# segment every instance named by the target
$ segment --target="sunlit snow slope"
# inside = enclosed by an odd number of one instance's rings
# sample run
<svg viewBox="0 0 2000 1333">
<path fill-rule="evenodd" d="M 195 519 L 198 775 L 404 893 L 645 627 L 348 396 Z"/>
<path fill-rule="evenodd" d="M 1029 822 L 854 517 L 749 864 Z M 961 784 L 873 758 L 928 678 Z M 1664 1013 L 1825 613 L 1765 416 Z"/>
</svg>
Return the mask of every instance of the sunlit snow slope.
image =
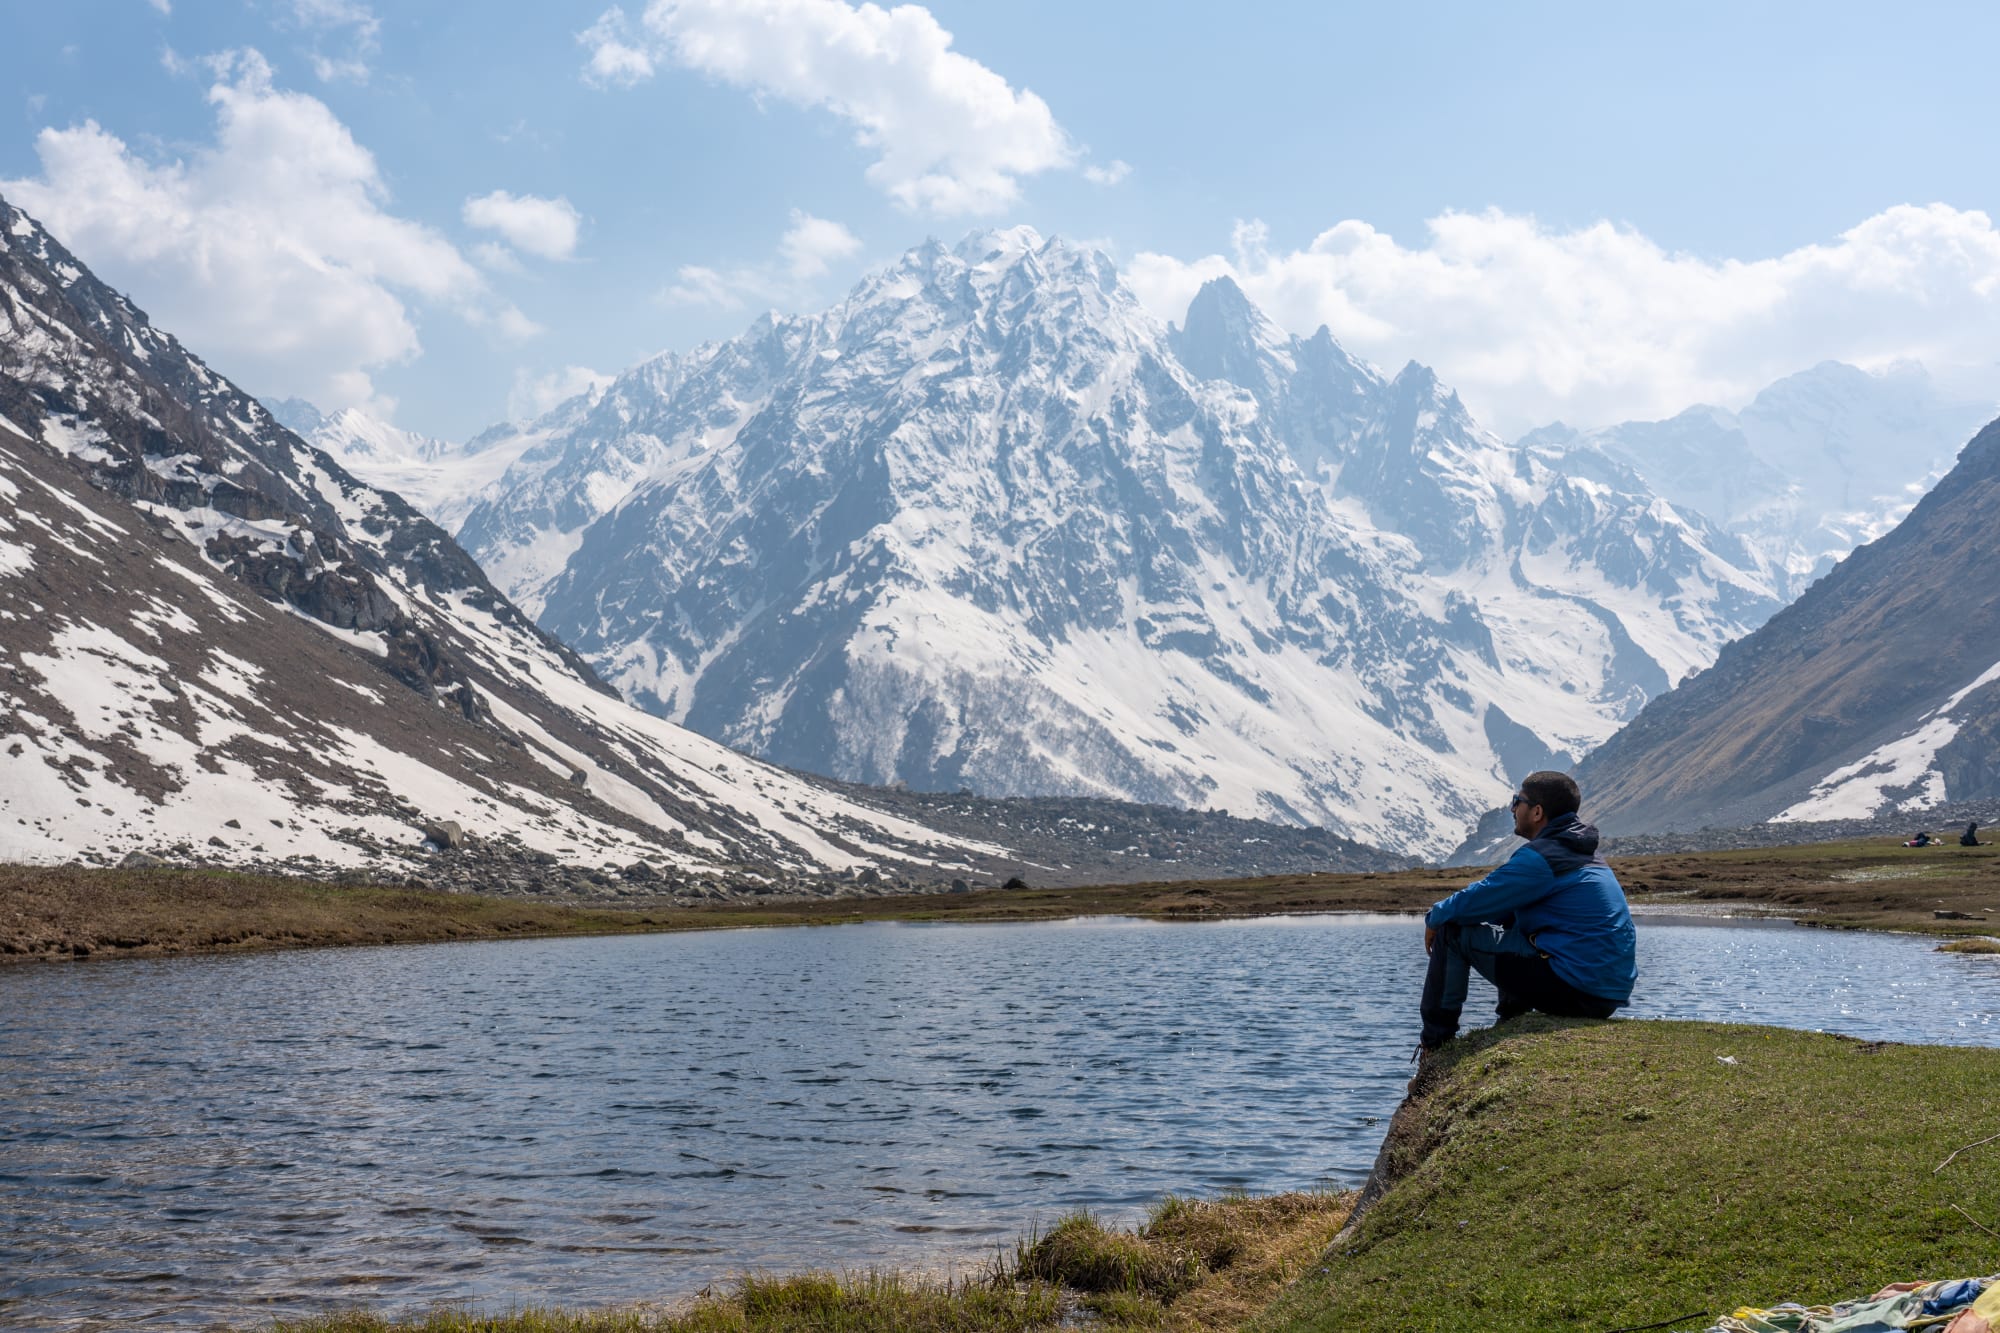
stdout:
<svg viewBox="0 0 2000 1333">
<path fill-rule="evenodd" d="M 93 278 L 33 220 L 0 201 L 0 682 L 0 859 L 48 862 L 184 844 L 225 863 L 314 858 L 322 865 L 374 864 L 418 850 L 426 823 L 454 820 L 479 840 L 591 865 L 645 862 L 675 873 L 842 870 L 870 862 L 948 868 L 999 848 L 949 837 L 753 760 L 624 703 L 505 600 L 449 537 L 395 496 L 358 482 Z"/>
</svg>

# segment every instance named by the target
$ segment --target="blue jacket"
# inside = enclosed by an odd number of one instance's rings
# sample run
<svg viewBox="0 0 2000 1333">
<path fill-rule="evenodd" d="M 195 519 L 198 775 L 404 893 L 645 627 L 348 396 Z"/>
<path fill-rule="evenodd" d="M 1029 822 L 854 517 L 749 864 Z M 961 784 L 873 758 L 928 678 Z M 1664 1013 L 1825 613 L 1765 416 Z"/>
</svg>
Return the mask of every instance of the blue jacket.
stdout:
<svg viewBox="0 0 2000 1333">
<path fill-rule="evenodd" d="M 1596 854 L 1599 833 L 1571 812 L 1549 822 L 1540 835 L 1483 878 L 1433 905 L 1424 918 L 1428 927 L 1489 922 L 1519 928 L 1549 960 L 1556 975 L 1580 991 L 1625 1006 L 1636 982 L 1636 934 L 1622 888 L 1608 864 Z"/>
</svg>

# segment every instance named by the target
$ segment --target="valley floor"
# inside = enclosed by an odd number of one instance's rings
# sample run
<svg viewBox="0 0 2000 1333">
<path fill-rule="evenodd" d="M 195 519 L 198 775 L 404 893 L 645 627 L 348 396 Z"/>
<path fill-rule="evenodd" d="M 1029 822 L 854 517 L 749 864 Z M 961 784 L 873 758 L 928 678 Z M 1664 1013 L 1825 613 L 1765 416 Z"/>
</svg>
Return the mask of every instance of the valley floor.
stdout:
<svg viewBox="0 0 2000 1333">
<path fill-rule="evenodd" d="M 1322 912 L 1416 912 L 1477 876 L 1477 871 L 1428 869 L 1050 889 L 980 889 L 966 893 L 688 906 L 666 900 L 577 905 L 383 887 L 357 887 L 200 869 L 126 870 L 0 866 L 0 962 L 224 952 L 264 949 L 878 921 L 1034 921 L 1093 915 L 1194 919 Z M 1729 851 L 1613 857 L 1634 906 L 1653 911 L 1714 911 L 1735 903 L 1827 928 L 1904 930 L 1971 938 L 2000 930 L 2000 847 L 1910 849 L 1875 839 Z"/>
</svg>

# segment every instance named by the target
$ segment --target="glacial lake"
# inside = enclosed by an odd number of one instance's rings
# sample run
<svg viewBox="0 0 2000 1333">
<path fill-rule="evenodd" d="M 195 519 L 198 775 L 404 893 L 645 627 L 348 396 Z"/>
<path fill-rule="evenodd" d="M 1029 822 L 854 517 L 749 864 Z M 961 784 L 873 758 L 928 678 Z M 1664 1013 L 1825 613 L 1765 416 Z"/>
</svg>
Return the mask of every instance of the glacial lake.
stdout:
<svg viewBox="0 0 2000 1333">
<path fill-rule="evenodd" d="M 1033 925 L 881 925 L 403 947 L 0 969 L 0 1328 L 248 1326 L 350 1302 L 403 1312 L 437 1301 L 602 1303 L 680 1296 L 751 1269 L 972 1266 L 1077 1207 L 1129 1222 L 1166 1194 L 1354 1185 L 1364 1177 L 1409 1074 L 1423 955 L 1413 918 L 1322 916 L 1192 924 L 1100 919 Z M 1632 1016 L 1766 1022 L 1905 1041 L 2000 1044 L 2000 959 L 1936 954 L 1927 940 L 1756 923 L 1641 919 L 1641 989 Z M 1475 982 L 1468 1025 L 1490 1022 L 1491 990 Z"/>
</svg>

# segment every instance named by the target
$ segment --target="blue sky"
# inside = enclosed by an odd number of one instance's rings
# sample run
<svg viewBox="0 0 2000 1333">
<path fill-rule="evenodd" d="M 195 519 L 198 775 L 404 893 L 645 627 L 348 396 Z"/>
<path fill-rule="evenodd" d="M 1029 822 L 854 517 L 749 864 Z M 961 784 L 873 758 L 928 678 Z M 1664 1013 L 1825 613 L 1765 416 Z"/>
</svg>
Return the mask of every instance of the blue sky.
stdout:
<svg viewBox="0 0 2000 1333">
<path fill-rule="evenodd" d="M 1392 369 L 1410 355 L 1431 363 L 1499 428 L 1659 414 L 1700 399 L 1739 400 L 1770 379 L 1830 355 L 1869 364 L 1917 358 L 1970 391 L 1991 392 L 2000 326 L 2000 149 L 1989 57 L 2000 31 L 1992 6 L 1682 5 L 1457 5 L 932 3 L 887 14 L 834 0 L 706 0 L 454 5 L 325 0 L 7 0 L 0 65 L 14 108 L 0 137 L 0 188 L 252 391 L 364 403 L 414 429 L 456 437 L 656 351 L 738 332 L 760 308 L 817 309 L 863 272 L 922 239 L 1017 222 L 1106 246 L 1157 313 L 1173 318 L 1202 277 L 1229 270 L 1284 324 L 1303 332 L 1325 319 L 1351 348 Z"/>
</svg>

